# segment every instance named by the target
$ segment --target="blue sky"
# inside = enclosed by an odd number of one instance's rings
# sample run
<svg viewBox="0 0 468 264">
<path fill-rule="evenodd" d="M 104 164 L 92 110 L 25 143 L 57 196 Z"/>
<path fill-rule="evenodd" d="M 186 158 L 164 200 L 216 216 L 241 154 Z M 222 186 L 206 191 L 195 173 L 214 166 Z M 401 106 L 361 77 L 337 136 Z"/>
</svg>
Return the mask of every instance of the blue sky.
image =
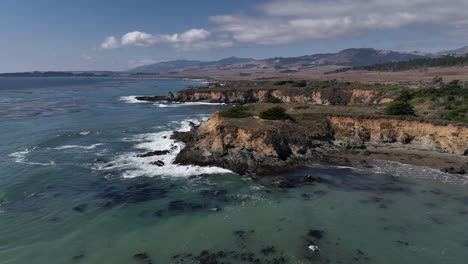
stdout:
<svg viewBox="0 0 468 264">
<path fill-rule="evenodd" d="M 374 0 L 276 0 L 254 1 L 250 0 L 222 1 L 203 0 L 193 1 L 173 0 L 169 1 L 153 0 L 134 1 L 114 0 L 100 1 L 82 0 L 78 1 L 68 0 L 1 0 L 0 5 L 0 72 L 43 70 L 123 70 L 142 64 L 164 60 L 181 59 L 213 60 L 231 56 L 258 58 L 281 56 L 296 56 L 326 52 L 333 52 L 352 47 L 369 47 L 407 51 L 418 50 L 432 52 L 468 46 L 468 0 L 437 1 L 433 0 L 394 1 Z"/>
</svg>

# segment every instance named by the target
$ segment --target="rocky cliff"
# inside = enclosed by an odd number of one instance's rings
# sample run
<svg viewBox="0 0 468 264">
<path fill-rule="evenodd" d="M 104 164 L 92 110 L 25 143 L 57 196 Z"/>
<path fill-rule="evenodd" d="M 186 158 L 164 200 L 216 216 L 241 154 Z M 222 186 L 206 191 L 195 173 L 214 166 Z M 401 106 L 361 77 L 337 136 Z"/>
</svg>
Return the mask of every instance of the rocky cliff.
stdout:
<svg viewBox="0 0 468 264">
<path fill-rule="evenodd" d="M 468 127 L 466 126 L 447 122 L 439 123 L 415 120 L 403 120 L 379 117 L 371 118 L 363 118 L 332 116 L 327 117 L 333 129 L 335 139 L 345 141 L 351 141 L 367 143 L 392 143 L 411 144 L 422 149 L 465 155 L 468 155 Z"/>
<path fill-rule="evenodd" d="M 188 133 L 176 134 L 176 138 L 186 143 L 185 149 L 178 155 L 176 162 L 185 164 L 214 165 L 227 168 L 241 174 L 266 174 L 271 171 L 282 170 L 328 159 L 336 153 L 342 153 L 350 149 L 362 149 L 367 144 L 392 144 L 403 149 L 408 146 L 419 149 L 450 153 L 461 155 L 468 155 L 468 127 L 454 124 L 439 124 L 418 120 L 404 120 L 381 117 L 354 117 L 314 114 L 302 116 L 293 120 L 284 121 L 264 120 L 254 117 L 239 119 L 231 119 L 220 117 L 219 113 L 215 113 L 206 121 Z"/>
<path fill-rule="evenodd" d="M 261 101 L 274 97 L 278 98 L 285 102 L 308 103 L 324 105 L 338 105 L 361 104 L 377 104 L 391 102 L 393 98 L 385 97 L 380 91 L 361 89 L 337 89 L 299 89 L 293 90 L 271 89 L 256 89 L 242 90 L 220 89 L 189 89 L 178 92 L 175 96 L 175 101 L 204 101 L 230 103 L 249 103 Z"/>
</svg>

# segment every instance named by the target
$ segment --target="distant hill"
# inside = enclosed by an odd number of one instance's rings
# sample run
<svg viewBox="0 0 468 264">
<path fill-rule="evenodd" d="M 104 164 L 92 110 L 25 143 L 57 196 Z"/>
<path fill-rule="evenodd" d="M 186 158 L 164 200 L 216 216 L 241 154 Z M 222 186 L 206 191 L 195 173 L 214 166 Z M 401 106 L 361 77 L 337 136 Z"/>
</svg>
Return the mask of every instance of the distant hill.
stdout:
<svg viewBox="0 0 468 264">
<path fill-rule="evenodd" d="M 464 46 L 464 47 L 457 49 L 445 51 L 443 51 L 436 54 L 440 55 L 445 55 L 454 54 L 460 56 L 462 56 L 468 54 L 468 46 Z"/>
<path fill-rule="evenodd" d="M 297 57 L 277 57 L 268 59 L 258 60 L 247 58 L 240 58 L 232 57 L 216 61 L 207 62 L 201 61 L 181 60 L 162 62 L 135 68 L 129 71 L 132 73 L 176 73 L 180 74 L 187 73 L 192 73 L 207 74 L 216 72 L 233 71 L 246 72 L 242 74 L 254 74 L 258 70 L 282 73 L 292 73 L 320 66 L 328 65 L 351 66 L 351 67 L 371 65 L 381 63 L 405 61 L 420 58 L 425 58 L 434 57 L 434 54 L 418 52 L 402 52 L 386 50 L 378 50 L 370 48 L 351 48 L 336 53 L 316 54 Z"/>
<path fill-rule="evenodd" d="M 241 63 L 248 61 L 252 61 L 254 59 L 231 57 L 220 60 L 209 62 L 204 61 L 190 60 L 177 60 L 157 63 L 148 65 L 140 66 L 130 70 L 129 72 L 134 73 L 162 73 L 169 72 L 182 69 L 185 69 L 193 67 L 200 68 L 198 67 L 218 66 L 234 64 Z"/>
<path fill-rule="evenodd" d="M 445 67 L 464 66 L 468 65 L 468 55 L 460 56 L 456 56 L 453 54 L 448 55 L 444 55 L 436 58 L 420 58 L 407 61 L 392 62 L 386 63 L 381 63 L 367 66 L 351 67 L 343 68 L 328 72 L 326 74 L 336 73 L 349 71 L 354 70 L 377 71 L 395 72 L 402 71 L 412 70 L 424 68 L 435 67 Z"/>
</svg>

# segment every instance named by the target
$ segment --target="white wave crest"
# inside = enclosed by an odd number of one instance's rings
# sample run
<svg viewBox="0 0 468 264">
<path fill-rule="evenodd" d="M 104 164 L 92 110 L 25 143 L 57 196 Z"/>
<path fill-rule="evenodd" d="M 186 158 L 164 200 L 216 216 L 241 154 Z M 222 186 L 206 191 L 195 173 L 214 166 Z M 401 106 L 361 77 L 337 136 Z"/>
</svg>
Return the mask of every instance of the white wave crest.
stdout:
<svg viewBox="0 0 468 264">
<path fill-rule="evenodd" d="M 152 105 L 159 108 L 174 107 L 192 106 L 203 105 L 226 105 L 226 103 L 219 103 L 201 102 L 185 102 L 181 103 L 177 102 L 170 102 L 166 103 L 161 102 L 157 103 L 156 103 Z"/>
<path fill-rule="evenodd" d="M 57 150 L 70 149 L 74 148 L 79 149 L 84 149 L 89 150 L 94 149 L 99 146 L 103 145 L 102 143 L 98 143 L 89 146 L 73 145 L 66 145 L 54 148 L 53 149 Z"/>
<path fill-rule="evenodd" d="M 135 98 L 139 96 L 121 96 L 119 99 L 119 101 L 122 101 L 128 103 L 150 103 L 147 101 L 142 101 Z"/>
<path fill-rule="evenodd" d="M 31 149 L 25 149 L 24 151 L 20 151 L 13 153 L 9 154 L 9 156 L 15 158 L 15 162 L 19 163 L 32 165 L 47 166 L 54 166 L 56 165 L 54 161 L 48 162 L 50 163 L 31 162 L 27 161 L 26 156 L 35 149 L 37 148 L 35 147 L 30 150 Z"/>
<path fill-rule="evenodd" d="M 232 173 L 231 171 L 221 168 L 208 166 L 206 167 L 190 165 L 182 165 L 174 164 L 177 154 L 182 150 L 185 145 L 181 142 L 177 142 L 170 138 L 174 130 L 160 132 L 143 134 L 124 139 L 126 141 L 134 141 L 139 143 L 134 146 L 134 148 L 141 150 L 124 154 L 119 156 L 108 164 L 98 169 L 105 170 L 120 169 L 125 170 L 123 177 L 130 178 L 141 176 L 181 177 L 187 177 L 195 175 L 209 174 Z M 199 120 L 188 119 L 178 123 L 175 130 L 180 132 L 189 131 L 191 127 L 189 122 L 199 123 Z M 159 150 L 168 150 L 170 153 L 142 158 L 136 155 L 145 152 L 156 151 Z M 163 166 L 159 166 L 151 164 L 158 161 L 164 162 Z"/>
</svg>

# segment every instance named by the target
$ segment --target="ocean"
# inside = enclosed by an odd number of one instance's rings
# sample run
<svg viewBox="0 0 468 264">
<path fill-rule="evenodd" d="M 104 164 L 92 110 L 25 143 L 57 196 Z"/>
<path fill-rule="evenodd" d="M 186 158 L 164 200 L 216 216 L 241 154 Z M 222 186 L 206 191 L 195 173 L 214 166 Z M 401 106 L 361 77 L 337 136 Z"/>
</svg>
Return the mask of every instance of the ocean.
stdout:
<svg viewBox="0 0 468 264">
<path fill-rule="evenodd" d="M 215 111 L 230 106 L 222 104 L 195 103 L 141 102 L 134 98 L 138 95 L 162 95 L 201 84 L 193 80 L 166 79 L 80 78 L 0 78 L 0 263 L 275 263 L 464 263 L 468 258 L 468 189 L 466 179 L 445 174 L 431 169 L 382 161 L 382 166 L 364 171 L 351 168 L 315 164 L 292 171 L 269 175 L 272 181 L 283 176 L 298 177 L 310 174 L 323 178 L 324 182 L 284 189 L 266 185 L 218 167 L 183 166 L 172 163 L 183 145 L 169 138 L 173 131 L 188 131 L 191 123 L 199 123 Z M 155 150 L 167 151 L 162 155 L 145 157 L 137 156 Z M 312 252 L 307 246 L 317 245 L 321 251 Z"/>
</svg>

